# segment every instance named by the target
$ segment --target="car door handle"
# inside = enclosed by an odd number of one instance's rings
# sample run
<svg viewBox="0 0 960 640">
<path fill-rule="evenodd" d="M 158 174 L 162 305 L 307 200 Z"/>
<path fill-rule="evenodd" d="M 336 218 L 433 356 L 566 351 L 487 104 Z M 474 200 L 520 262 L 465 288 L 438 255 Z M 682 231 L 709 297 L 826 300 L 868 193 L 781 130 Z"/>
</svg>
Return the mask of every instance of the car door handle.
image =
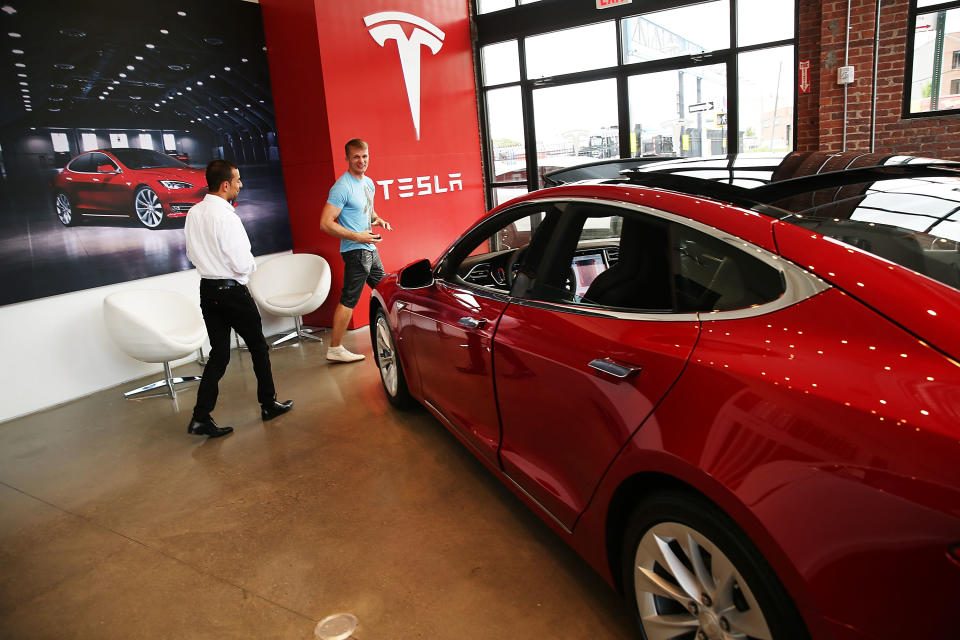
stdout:
<svg viewBox="0 0 960 640">
<path fill-rule="evenodd" d="M 486 318 L 463 317 L 459 319 L 458 324 L 465 327 L 473 329 L 477 329 L 481 328 L 486 324 L 487 320 Z"/>
<path fill-rule="evenodd" d="M 622 379 L 629 377 L 641 371 L 643 367 L 616 362 L 609 358 L 598 359 L 591 360 L 589 366 L 599 371 L 613 376 Z"/>
</svg>

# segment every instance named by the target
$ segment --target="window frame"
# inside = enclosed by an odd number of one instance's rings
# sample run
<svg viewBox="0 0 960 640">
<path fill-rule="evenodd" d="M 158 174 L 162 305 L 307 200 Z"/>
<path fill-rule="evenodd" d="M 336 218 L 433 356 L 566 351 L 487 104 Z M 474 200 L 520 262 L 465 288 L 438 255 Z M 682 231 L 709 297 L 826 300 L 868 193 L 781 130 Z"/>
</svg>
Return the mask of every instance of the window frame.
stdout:
<svg viewBox="0 0 960 640">
<path fill-rule="evenodd" d="M 737 45 L 737 0 L 729 0 L 729 48 L 701 54 L 684 55 L 624 65 L 622 25 L 625 18 L 698 4 L 705 0 L 650 0 L 599 10 L 592 3 L 579 0 L 542 0 L 486 14 L 476 14 L 474 5 L 473 19 L 476 36 L 473 40 L 478 111 L 481 133 L 485 201 L 488 208 L 493 208 L 495 187 L 525 187 L 529 193 L 541 189 L 534 117 L 533 93 L 534 89 L 614 78 L 617 82 L 620 159 L 630 157 L 630 130 L 628 80 L 631 76 L 656 71 L 669 71 L 698 66 L 725 64 L 727 73 L 726 149 L 739 150 L 739 89 L 738 58 L 740 54 L 788 46 L 793 47 L 793 120 L 790 127 L 794 133 L 799 129 L 797 63 L 799 59 L 799 2 L 794 0 L 793 38 L 742 46 Z M 549 78 L 528 79 L 526 63 L 526 37 L 607 21 L 615 20 L 616 32 L 617 63 L 615 67 L 557 75 Z M 493 152 L 487 120 L 486 95 L 489 90 L 520 86 L 526 172 L 526 181 L 494 182 Z M 516 39 L 521 74 L 518 81 L 494 85 L 484 85 L 481 65 L 482 47 Z M 795 133 L 792 142 L 794 151 L 798 142 Z"/>
<path fill-rule="evenodd" d="M 941 109 L 924 112 L 913 112 L 909 109 L 912 90 L 915 47 L 916 21 L 919 15 L 954 9 L 960 11 L 960 0 L 945 0 L 934 5 L 917 8 L 918 0 L 910 0 L 907 21 L 907 38 L 906 49 L 907 57 L 905 63 L 901 118 L 906 119 L 955 116 L 960 115 L 960 108 L 950 109 Z"/>
</svg>

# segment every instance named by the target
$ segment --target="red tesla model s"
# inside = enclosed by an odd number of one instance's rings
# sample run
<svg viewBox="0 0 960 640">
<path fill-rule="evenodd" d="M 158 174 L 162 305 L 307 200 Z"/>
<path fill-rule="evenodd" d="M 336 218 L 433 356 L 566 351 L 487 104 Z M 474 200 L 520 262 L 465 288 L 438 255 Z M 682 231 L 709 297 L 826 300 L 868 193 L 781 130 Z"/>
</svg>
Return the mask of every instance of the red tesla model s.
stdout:
<svg viewBox="0 0 960 640">
<path fill-rule="evenodd" d="M 89 151 L 76 156 L 56 176 L 53 181 L 54 201 L 58 217 L 64 225 L 69 226 L 78 222 L 78 216 L 135 216 L 146 228 L 157 229 L 166 219 L 185 216 L 190 207 L 202 200 L 207 192 L 204 170 L 193 168 L 174 158 L 152 150 L 129 148 Z"/>
<path fill-rule="evenodd" d="M 914 158 L 796 153 L 777 158 L 746 156 L 630 166 L 630 160 L 599 164 L 594 174 L 615 176 L 541 190 L 500 206 L 463 234 L 437 260 L 415 262 L 379 284 L 371 302 L 371 334 L 386 395 L 395 406 L 421 402 L 629 601 L 645 640 L 957 638 L 956 613 L 960 595 L 960 330 L 960 164 Z"/>
</svg>

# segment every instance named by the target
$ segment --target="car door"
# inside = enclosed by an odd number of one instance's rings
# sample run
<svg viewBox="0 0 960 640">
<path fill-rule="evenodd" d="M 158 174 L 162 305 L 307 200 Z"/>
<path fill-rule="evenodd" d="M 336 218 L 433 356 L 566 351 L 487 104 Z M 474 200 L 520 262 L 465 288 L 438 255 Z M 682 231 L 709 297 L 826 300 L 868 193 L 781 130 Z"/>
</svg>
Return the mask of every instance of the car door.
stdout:
<svg viewBox="0 0 960 640">
<path fill-rule="evenodd" d="M 69 184 L 68 190 L 71 196 L 73 207 L 77 209 L 90 209 L 95 210 L 100 208 L 97 202 L 97 191 L 99 187 L 99 181 L 95 182 L 96 174 L 96 168 L 93 164 L 93 153 L 86 153 L 78 156 L 69 163 L 64 176 L 65 182 Z"/>
<path fill-rule="evenodd" d="M 95 181 L 99 183 L 99 192 L 97 198 L 100 207 L 106 210 L 129 212 L 132 206 L 132 193 L 131 188 L 126 182 L 126 177 L 120 171 L 119 167 L 115 161 L 105 154 L 96 152 L 94 160 L 94 170 L 98 171 Z M 100 171 L 99 168 L 110 166 L 110 171 Z"/>
<path fill-rule="evenodd" d="M 434 283 L 405 302 L 400 317 L 400 334 L 408 350 L 415 353 L 420 388 L 426 405 L 488 461 L 498 465 L 497 452 L 500 441 L 500 425 L 493 387 L 492 339 L 503 312 L 510 304 L 513 278 L 506 275 L 509 270 L 519 268 L 517 257 L 525 254 L 542 207 L 528 208 L 521 207 L 487 221 L 464 236 L 439 263 Z"/>
<path fill-rule="evenodd" d="M 672 226 L 656 218 L 583 202 L 578 210 L 569 211 L 546 252 L 548 265 L 541 269 L 540 278 L 523 296 L 507 306 L 500 320 L 493 344 L 495 380 L 502 424 L 501 460 L 504 471 L 564 527 L 571 530 L 610 462 L 679 377 L 698 339 L 700 324 L 696 313 L 678 313 L 673 289 L 676 255 L 671 249 Z M 591 284 L 582 296 L 575 293 L 587 279 Z M 596 276 L 598 260 L 607 268 Z"/>
</svg>

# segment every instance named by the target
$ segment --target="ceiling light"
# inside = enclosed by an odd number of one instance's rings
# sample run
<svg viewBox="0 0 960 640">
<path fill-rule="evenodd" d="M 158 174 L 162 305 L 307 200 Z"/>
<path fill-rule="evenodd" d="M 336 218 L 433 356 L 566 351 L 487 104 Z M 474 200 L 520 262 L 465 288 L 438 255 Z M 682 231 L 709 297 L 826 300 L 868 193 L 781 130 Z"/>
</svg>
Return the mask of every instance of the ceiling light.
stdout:
<svg viewBox="0 0 960 640">
<path fill-rule="evenodd" d="M 23 63 L 18 63 L 20 62 L 16 63 L 15 62 L 15 66 L 20 68 L 24 68 L 27 66 Z"/>
<path fill-rule="evenodd" d="M 29 93 L 29 89 L 27 88 L 23 88 L 22 87 L 21 92 Z"/>
<path fill-rule="evenodd" d="M 119 72 L 118 77 L 122 78 L 126 78 L 128 76 L 124 73 L 120 73 Z"/>
<path fill-rule="evenodd" d="M 17 13 L 16 9 L 9 5 L 3 5 L 0 9 L 1 10 L 9 15 L 12 15 Z"/>
<path fill-rule="evenodd" d="M 102 96 L 99 96 L 100 101 L 101 100 L 105 100 L 105 96 L 104 95 L 100 95 Z"/>
<path fill-rule="evenodd" d="M 132 95 L 131 94 L 130 99 L 135 100 L 140 100 L 141 98 L 141 96 L 136 95 Z"/>
<path fill-rule="evenodd" d="M 199 80 L 198 80 L 196 84 L 200 86 L 204 85 L 203 84 L 203 82 Z"/>
<path fill-rule="evenodd" d="M 154 49 L 155 47 L 155 45 L 148 43 L 144 46 L 149 49 Z"/>
<path fill-rule="evenodd" d="M 136 58 L 135 59 L 139 61 L 143 61 L 144 60 L 143 56 L 138 55 L 134 57 Z"/>
<path fill-rule="evenodd" d="M 181 96 L 183 95 L 183 93 L 178 91 L 176 95 Z"/>
<path fill-rule="evenodd" d="M 8 36 L 15 38 L 21 38 L 21 34 L 14 32 L 10 32 L 9 31 Z"/>
<path fill-rule="evenodd" d="M 160 33 L 165 35 L 169 34 L 169 31 L 166 29 L 162 29 L 161 28 Z"/>
<path fill-rule="evenodd" d="M 187 87 L 186 88 L 187 91 L 192 91 L 192 87 L 189 86 Z"/>
<path fill-rule="evenodd" d="M 27 82 L 22 81 L 18 83 L 22 86 L 29 86 Z"/>
<path fill-rule="evenodd" d="M 243 58 L 242 57 L 241 62 L 245 63 L 249 61 L 248 60 L 247 58 Z"/>
<path fill-rule="evenodd" d="M 13 49 L 12 52 L 13 53 L 17 55 L 23 55 L 24 53 L 24 51 L 19 49 Z"/>
<path fill-rule="evenodd" d="M 117 80 L 115 80 L 111 83 L 114 85 L 118 85 L 121 83 Z"/>
<path fill-rule="evenodd" d="M 65 63 L 54 63 L 53 66 L 55 69 L 62 70 L 72 70 L 76 68 L 73 64 Z"/>
<path fill-rule="evenodd" d="M 23 73 L 18 73 L 17 76 L 23 78 L 24 78 L 28 77 L 27 74 Z"/>
<path fill-rule="evenodd" d="M 177 14 L 178 16 L 185 17 L 187 16 L 187 13 L 184 11 L 178 11 Z"/>
<path fill-rule="evenodd" d="M 210 74 L 209 76 L 211 79 L 215 79 L 217 77 L 214 74 Z"/>
<path fill-rule="evenodd" d="M 229 66 L 225 66 L 224 69 L 224 70 L 229 72 L 230 70 L 231 72 L 231 68 Z"/>
<path fill-rule="evenodd" d="M 131 70 L 131 71 L 135 69 L 136 68 L 132 65 L 127 65 L 126 68 L 127 70 Z"/>
</svg>

